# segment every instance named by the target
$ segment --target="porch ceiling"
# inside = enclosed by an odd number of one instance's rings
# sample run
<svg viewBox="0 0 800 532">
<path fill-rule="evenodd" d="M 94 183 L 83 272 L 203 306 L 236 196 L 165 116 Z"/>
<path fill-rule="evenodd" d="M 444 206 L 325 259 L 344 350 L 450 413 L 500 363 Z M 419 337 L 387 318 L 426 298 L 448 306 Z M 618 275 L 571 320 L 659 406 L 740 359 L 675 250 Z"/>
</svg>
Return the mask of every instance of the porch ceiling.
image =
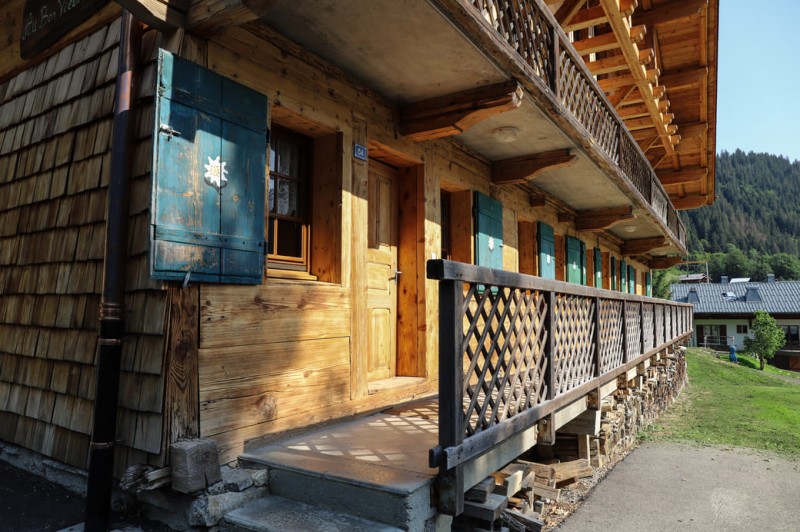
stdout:
<svg viewBox="0 0 800 532">
<path fill-rule="evenodd" d="M 410 103 L 510 81 L 508 76 L 430 3 L 417 0 L 380 0 L 358 3 L 336 0 L 319 0 L 313 9 L 308 9 L 308 4 L 289 0 L 273 0 L 261 21 L 353 76 L 400 107 Z M 532 182 L 535 187 L 553 196 L 575 211 L 589 211 L 633 205 L 633 201 L 568 137 L 530 97 L 526 96 L 518 108 L 484 119 L 454 138 L 490 161 L 569 148 L 578 160 L 571 167 L 543 172 Z M 660 230 L 650 217 L 641 212 L 635 221 L 607 230 L 624 240 L 661 236 Z M 509 126 L 517 128 L 519 132 L 516 142 L 501 143 L 491 134 L 496 128 Z M 672 254 L 681 251 L 674 247 L 653 250 L 650 255 Z M 638 227 L 634 233 L 623 230 L 629 224 Z"/>
</svg>

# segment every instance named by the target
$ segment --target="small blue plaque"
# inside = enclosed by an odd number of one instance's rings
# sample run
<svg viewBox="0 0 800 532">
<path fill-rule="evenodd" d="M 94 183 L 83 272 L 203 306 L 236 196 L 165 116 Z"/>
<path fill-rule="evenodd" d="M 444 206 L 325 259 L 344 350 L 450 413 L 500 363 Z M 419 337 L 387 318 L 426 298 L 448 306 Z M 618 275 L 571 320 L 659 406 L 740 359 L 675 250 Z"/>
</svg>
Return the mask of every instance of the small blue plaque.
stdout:
<svg viewBox="0 0 800 532">
<path fill-rule="evenodd" d="M 354 157 L 363 161 L 366 161 L 368 157 L 368 152 L 367 147 L 357 143 L 354 143 L 354 154 L 353 152 Z"/>
</svg>

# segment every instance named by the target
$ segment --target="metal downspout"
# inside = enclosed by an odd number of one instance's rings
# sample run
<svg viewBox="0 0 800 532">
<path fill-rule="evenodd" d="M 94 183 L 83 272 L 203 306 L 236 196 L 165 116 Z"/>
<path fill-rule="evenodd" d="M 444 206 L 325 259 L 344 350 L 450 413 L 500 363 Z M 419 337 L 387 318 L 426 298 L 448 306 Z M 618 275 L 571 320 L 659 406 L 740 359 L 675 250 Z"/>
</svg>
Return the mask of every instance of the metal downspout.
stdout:
<svg viewBox="0 0 800 532">
<path fill-rule="evenodd" d="M 90 532 L 107 530 L 110 514 L 120 370 L 125 325 L 124 304 L 126 280 L 128 218 L 128 185 L 130 170 L 131 142 L 135 121 L 135 105 L 142 32 L 142 26 L 129 12 L 123 11 L 121 20 L 119 62 L 117 74 L 112 143 L 111 176 L 107 194 L 108 198 L 102 298 L 100 308 L 97 373 L 92 436 L 90 447 L 85 524 L 85 531 Z"/>
</svg>

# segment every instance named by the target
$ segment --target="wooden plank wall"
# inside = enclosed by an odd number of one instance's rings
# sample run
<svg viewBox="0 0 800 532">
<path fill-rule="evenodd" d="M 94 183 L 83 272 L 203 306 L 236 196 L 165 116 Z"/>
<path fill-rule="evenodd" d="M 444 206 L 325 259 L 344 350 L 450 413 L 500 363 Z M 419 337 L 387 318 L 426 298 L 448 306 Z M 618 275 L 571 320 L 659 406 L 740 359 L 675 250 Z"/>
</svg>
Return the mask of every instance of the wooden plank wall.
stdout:
<svg viewBox="0 0 800 532">
<path fill-rule="evenodd" d="M 95 355 L 105 236 L 106 196 L 111 157 L 112 118 L 120 25 L 117 19 L 0 84 L 0 438 L 78 467 L 86 466 L 96 382 Z M 165 297 L 160 285 L 149 280 L 147 273 L 149 181 L 152 117 L 152 63 L 146 78 L 134 157 L 134 175 L 131 184 L 127 333 L 123 352 L 118 435 L 125 442 L 117 453 L 117 473 L 127 463 L 160 463 L 163 385 L 162 370 Z M 145 52 L 152 62 L 156 33 L 145 34 Z"/>
</svg>

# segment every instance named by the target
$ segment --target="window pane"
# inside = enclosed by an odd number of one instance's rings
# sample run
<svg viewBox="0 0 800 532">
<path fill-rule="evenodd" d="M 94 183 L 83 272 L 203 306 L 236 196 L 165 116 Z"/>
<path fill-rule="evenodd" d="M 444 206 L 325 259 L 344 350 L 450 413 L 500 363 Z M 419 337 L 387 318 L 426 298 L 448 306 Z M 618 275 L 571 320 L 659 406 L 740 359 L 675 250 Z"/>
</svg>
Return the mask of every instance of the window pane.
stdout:
<svg viewBox="0 0 800 532">
<path fill-rule="evenodd" d="M 268 204 L 270 213 L 275 213 L 275 204 L 274 200 L 275 192 L 275 182 L 274 178 L 272 174 L 270 174 L 269 181 Z"/>
<path fill-rule="evenodd" d="M 278 220 L 277 250 L 277 254 L 281 256 L 303 258 L 302 248 L 303 241 L 302 234 L 302 224 L 285 220 Z"/>
<path fill-rule="evenodd" d="M 298 204 L 298 184 L 297 182 L 279 178 L 278 181 L 276 213 L 282 215 L 297 217 L 301 215 Z"/>
</svg>

